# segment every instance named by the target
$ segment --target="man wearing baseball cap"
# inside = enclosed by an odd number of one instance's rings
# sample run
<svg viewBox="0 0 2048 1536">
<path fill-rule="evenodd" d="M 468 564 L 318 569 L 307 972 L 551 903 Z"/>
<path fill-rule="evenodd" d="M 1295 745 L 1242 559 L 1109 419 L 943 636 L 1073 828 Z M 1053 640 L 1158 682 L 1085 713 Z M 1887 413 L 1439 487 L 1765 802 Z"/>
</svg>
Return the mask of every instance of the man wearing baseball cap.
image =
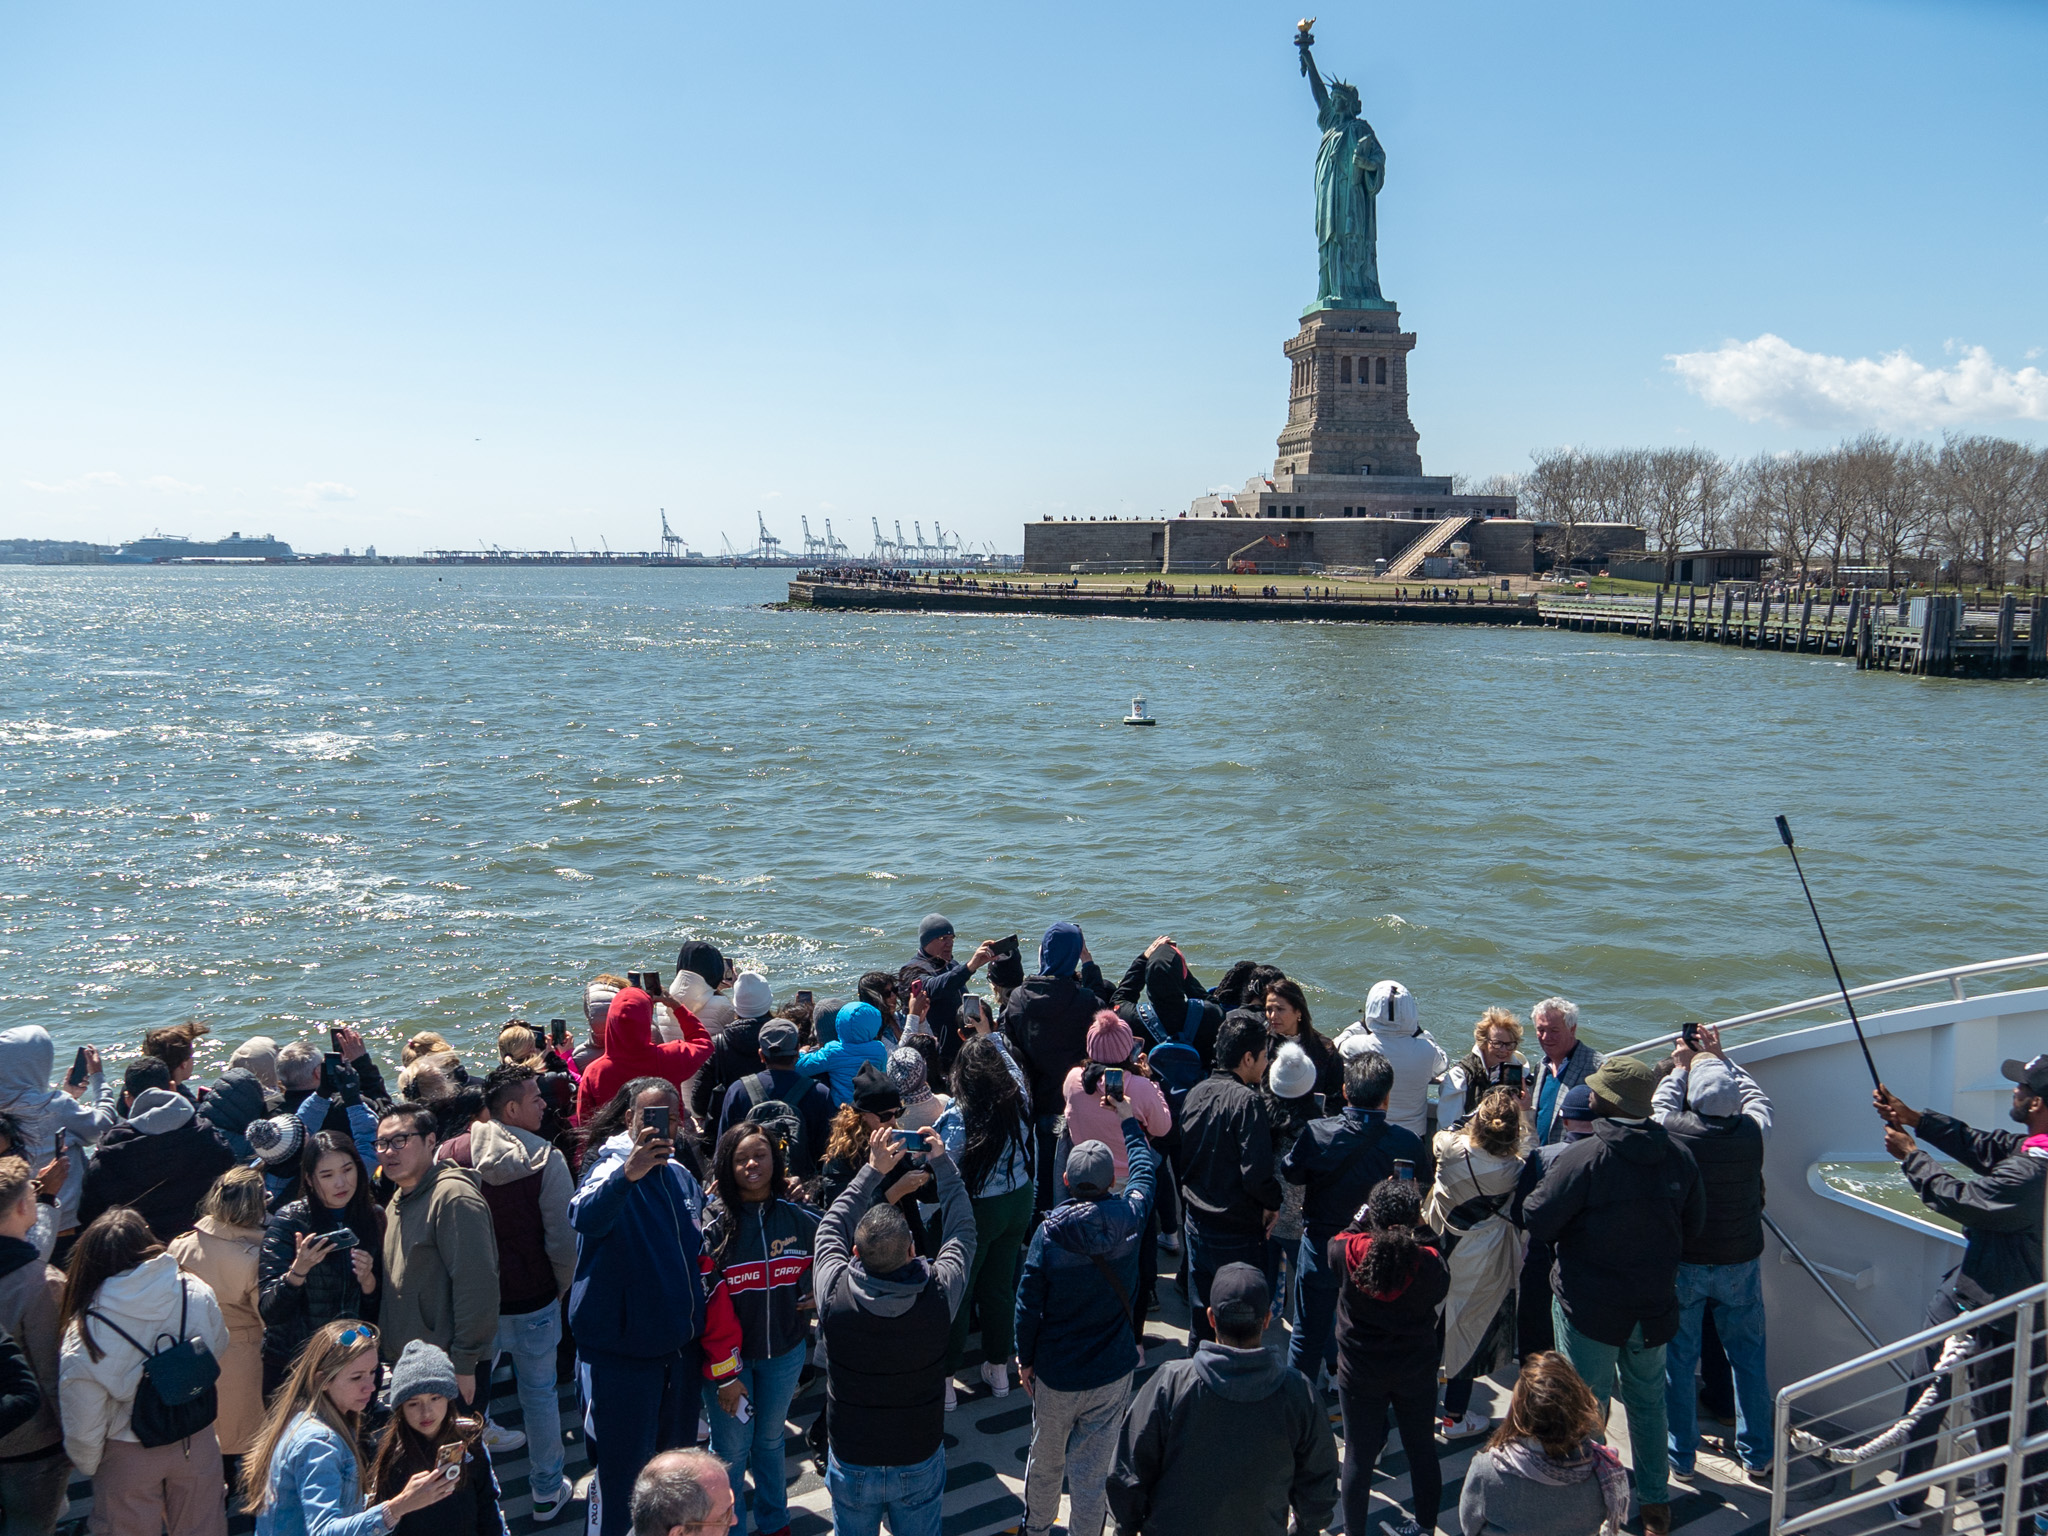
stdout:
<svg viewBox="0 0 2048 1536">
<path fill-rule="evenodd" d="M 1207 1289 L 1207 1312 L 1215 1337 L 1200 1343 L 1193 1357 L 1167 1363 L 1138 1391 L 1119 1431 L 1107 1496 L 1119 1530 L 1169 1536 L 1212 1532 L 1243 1536 L 1286 1536 L 1291 1508 L 1297 1531 L 1322 1532 L 1336 1506 L 1338 1461 L 1327 1413 L 1305 1377 L 1261 1345 L 1270 1316 L 1271 1290 L 1261 1269 L 1230 1262 L 1217 1270 Z"/>
<path fill-rule="evenodd" d="M 1884 1144 L 1926 1207 L 1962 1225 L 1966 1242 L 1964 1260 L 1935 1294 L 1927 1316 L 1931 1327 L 2042 1281 L 2043 1182 L 2048 1179 L 2048 1054 L 2002 1063 L 2002 1076 L 2015 1085 L 2008 1114 L 2020 1130 L 1980 1131 L 1935 1110 L 1912 1110 L 1882 1085 L 1873 1092 L 1874 1107 L 1885 1124 Z M 1979 1347 L 1969 1366 L 1977 1416 L 2000 1415 L 2010 1402 L 2012 1323 L 2008 1321 L 1978 1330 Z M 1928 1470 L 1935 1463 L 1936 1436 L 1945 1407 L 1938 1407 L 1916 1430 L 1901 1463 L 1901 1477 Z M 1988 1529 L 2000 1521 L 2003 1467 L 1992 1470 L 1996 1491 L 1978 1505 Z M 1927 1503 L 1924 1491 L 1892 1501 L 1893 1514 L 1914 1524 Z M 1978 1424 L 1978 1440 L 2003 1443 L 2009 1416 Z M 1916 1144 L 1916 1138 L 1973 1172 L 1974 1178 L 1957 1177 Z M 1930 1346 L 1925 1369 L 1936 1374 L 1941 1404 L 1946 1402 L 1953 1373 L 1935 1370 L 1936 1351 Z M 2028 1433 L 2038 1432 L 2038 1410 L 2029 1416 Z"/>
</svg>

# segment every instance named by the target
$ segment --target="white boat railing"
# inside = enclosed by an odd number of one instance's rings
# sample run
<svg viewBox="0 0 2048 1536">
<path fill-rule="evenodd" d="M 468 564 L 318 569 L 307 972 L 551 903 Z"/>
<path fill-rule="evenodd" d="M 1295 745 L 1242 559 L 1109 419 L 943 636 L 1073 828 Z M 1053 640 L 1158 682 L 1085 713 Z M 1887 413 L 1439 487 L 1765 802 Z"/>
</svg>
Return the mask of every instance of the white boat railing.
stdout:
<svg viewBox="0 0 2048 1536">
<path fill-rule="evenodd" d="M 1990 961 L 1961 965 L 1848 989 L 1850 999 L 1860 1001 L 1947 982 L 1953 999 L 1960 1002 L 1969 995 L 1962 984 L 1966 978 L 2022 970 L 2048 968 L 2048 951 Z M 1831 1007 L 1839 1009 L 1842 993 L 1834 991 L 1804 1000 L 1715 1021 L 1714 1027 L 1724 1032 Z M 1622 1054 L 1632 1054 L 1674 1042 L 1681 1036 L 1677 1029 L 1620 1049 Z"/>
<path fill-rule="evenodd" d="M 1855 1526 L 1860 1536 L 1920 1525 L 1923 1519 L 1937 1519 L 1942 1533 L 1956 1528 L 1960 1496 L 1975 1500 L 1985 1533 L 2033 1532 L 2048 1470 L 2048 1407 L 2043 1401 L 2046 1284 L 2040 1284 L 1789 1385 L 1776 1394 L 1769 1534 L 1794 1536 L 1858 1514 L 1887 1517 Z M 1899 1402 L 1903 1415 L 1876 1437 L 1865 1431 L 1842 1433 L 1824 1419 L 1793 1420 L 1802 1401 L 1822 1394 L 1841 1410 L 1883 1402 Z M 1921 1449 L 1931 1465 L 1887 1482 L 1857 1472 L 1891 1467 L 1909 1447 Z M 1940 1509 L 1902 1513 L 1892 1500 L 1923 1495 L 1939 1485 L 1946 1489 Z M 1938 1356 L 1933 1369 L 1908 1372 L 1901 1366 L 1928 1349 Z M 1796 1498 L 1819 1500 L 1790 1515 L 1787 1505 Z M 2013 1433 L 2013 1404 L 2020 1404 L 2020 1432 Z M 1934 1395 L 1944 1383 L 1950 1394 L 1944 1402 Z M 1904 1397 L 1894 1372 L 1907 1376 Z M 1847 1468 L 1847 1491 L 1837 1491 Z"/>
</svg>

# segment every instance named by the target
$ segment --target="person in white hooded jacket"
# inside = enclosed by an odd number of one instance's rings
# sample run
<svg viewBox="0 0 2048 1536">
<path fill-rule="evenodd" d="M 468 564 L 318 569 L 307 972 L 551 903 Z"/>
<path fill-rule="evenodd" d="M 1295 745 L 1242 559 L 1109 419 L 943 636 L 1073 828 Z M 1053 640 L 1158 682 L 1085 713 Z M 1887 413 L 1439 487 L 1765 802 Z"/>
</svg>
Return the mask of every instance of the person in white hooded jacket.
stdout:
<svg viewBox="0 0 2048 1536">
<path fill-rule="evenodd" d="M 1371 988 L 1362 1018 L 1339 1035 L 1335 1044 L 1345 1060 L 1370 1052 L 1383 1056 L 1394 1070 L 1394 1083 L 1387 1102 L 1387 1121 L 1408 1130 L 1428 1143 L 1428 1086 L 1448 1070 L 1449 1060 L 1443 1049 L 1420 1024 L 1415 996 L 1397 980 L 1381 980 Z"/>
<path fill-rule="evenodd" d="M 114 1099 L 103 1073 L 96 1049 L 88 1047 L 88 1081 L 78 1089 L 51 1087 L 54 1043 L 44 1027 L 32 1024 L 0 1031 L 0 1110 L 12 1116 L 21 1133 L 21 1144 L 12 1149 L 40 1170 L 53 1155 L 58 1133 L 64 1135 L 70 1168 L 57 1201 L 56 1232 L 63 1233 L 74 1225 L 89 1153 L 103 1134 L 119 1122 Z"/>
<path fill-rule="evenodd" d="M 183 1440 L 152 1448 L 141 1445 L 130 1422 L 147 1355 L 163 1337 L 200 1340 L 219 1360 L 231 1342 L 216 1297 L 204 1281 L 181 1272 L 176 1259 L 158 1244 L 140 1214 L 119 1206 L 94 1221 L 78 1238 L 60 1315 L 59 1402 L 66 1454 L 77 1469 L 93 1477 L 93 1536 L 164 1532 L 169 1536 L 226 1536 L 222 1456 L 212 1424 Z"/>
</svg>

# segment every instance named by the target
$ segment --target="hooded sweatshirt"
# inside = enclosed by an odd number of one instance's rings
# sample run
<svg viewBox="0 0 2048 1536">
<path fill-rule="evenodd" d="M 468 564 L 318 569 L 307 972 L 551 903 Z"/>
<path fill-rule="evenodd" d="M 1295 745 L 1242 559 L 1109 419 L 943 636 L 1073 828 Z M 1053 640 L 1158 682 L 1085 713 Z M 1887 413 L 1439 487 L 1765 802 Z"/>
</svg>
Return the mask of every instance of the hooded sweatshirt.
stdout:
<svg viewBox="0 0 2048 1536">
<path fill-rule="evenodd" d="M 1157 1161 L 1139 1120 L 1121 1122 L 1119 1139 L 1131 1170 L 1123 1193 L 1111 1197 L 1074 1197 L 1050 1212 L 1030 1240 L 1016 1302 L 1017 1360 L 1055 1391 L 1081 1392 L 1107 1385 L 1137 1368 L 1137 1345 L 1129 1302 L 1138 1295 L 1140 1242 L 1153 1198 Z"/>
<path fill-rule="evenodd" d="M 1041 1119 L 1058 1116 L 1067 1070 L 1086 1059 L 1087 1033 L 1097 1011 L 1107 1006 L 1112 991 L 1093 962 L 1079 960 L 1084 944 L 1080 928 L 1064 921 L 1049 929 L 1040 946 L 1040 972 L 1028 977 L 1012 991 L 1004 1005 L 1000 1026 L 1029 1078 L 1032 1100 Z"/>
<path fill-rule="evenodd" d="M 653 1004 L 646 991 L 629 986 L 617 992 L 609 1005 L 604 1029 L 605 1051 L 586 1068 L 578 1090 L 577 1119 L 586 1122 L 631 1080 L 645 1076 L 661 1078 L 682 1088 L 710 1057 L 714 1041 L 687 1010 L 681 1020 L 683 1039 L 658 1044 L 651 1035 Z"/>
<path fill-rule="evenodd" d="M 41 1025 L 24 1025 L 0 1032 L 0 1111 L 14 1116 L 24 1139 L 16 1150 L 28 1160 L 32 1169 L 40 1169 L 53 1155 L 57 1134 L 63 1133 L 71 1167 L 57 1202 L 57 1230 L 62 1232 L 74 1225 L 90 1148 L 118 1122 L 113 1096 L 102 1073 L 92 1074 L 80 1099 L 75 1100 L 51 1085 L 54 1043 Z"/>
<path fill-rule="evenodd" d="M 201 1339 L 218 1360 L 226 1355 L 231 1340 L 212 1290 L 201 1280 L 181 1273 L 176 1259 L 166 1251 L 104 1282 L 90 1311 L 100 1315 L 76 1318 L 64 1334 L 59 1372 L 60 1413 L 66 1452 L 74 1466 L 89 1477 L 96 1471 L 108 1439 L 138 1443 L 129 1423 L 133 1400 L 140 1384 L 145 1355 L 99 1319 L 104 1318 L 151 1348 L 162 1332 L 178 1338 L 182 1304 L 185 1322 L 182 1337 Z M 81 1324 L 90 1328 L 101 1358 L 93 1361 L 80 1335 Z"/>
<path fill-rule="evenodd" d="M 1381 1054 L 1393 1069 L 1394 1080 L 1386 1106 L 1387 1120 L 1420 1138 L 1428 1135 L 1428 1086 L 1448 1070 L 1449 1060 L 1443 1049 L 1421 1025 L 1413 995 L 1394 983 L 1382 981 L 1370 992 L 1364 1019 L 1347 1027 L 1334 1042 L 1343 1061 L 1365 1052 Z"/>
<path fill-rule="evenodd" d="M 1371 1232 L 1350 1232 L 1329 1240 L 1326 1258 L 1331 1269 L 1343 1277 L 1336 1336 L 1339 1349 L 1339 1380 L 1364 1390 L 1412 1383 L 1418 1375 L 1434 1376 L 1441 1352 L 1435 1318 L 1449 1290 L 1449 1271 L 1436 1249 L 1425 1241 L 1418 1246 L 1418 1262 L 1408 1277 L 1385 1293 L 1367 1292 L 1353 1282 L 1352 1275 L 1376 1240 Z"/>
<path fill-rule="evenodd" d="M 573 1185 L 564 1156 L 541 1136 L 498 1121 L 480 1121 L 439 1149 L 437 1157 L 474 1170 L 492 1215 L 499 1262 L 499 1304 L 501 1317 L 522 1315 L 546 1308 L 569 1289 L 575 1274 L 576 1242 L 568 1214 Z"/>
<path fill-rule="evenodd" d="M 136 1097 L 129 1119 L 105 1133 L 90 1162 L 78 1208 L 81 1228 L 115 1205 L 130 1205 L 143 1216 L 159 1242 L 167 1242 L 195 1225 L 197 1207 L 219 1175 L 236 1165 L 237 1157 L 217 1131 L 196 1116 L 192 1102 L 172 1089 L 148 1089 Z"/>
<path fill-rule="evenodd" d="M 703 1376 L 722 1383 L 739 1369 L 740 1330 L 728 1295 L 710 1285 L 700 1225 L 704 1194 L 693 1175 L 675 1158 L 635 1182 L 624 1176 L 633 1138 L 621 1132 L 592 1155 L 570 1207 L 579 1250 L 569 1304 L 569 1321 L 580 1351 L 650 1360 L 674 1355 L 694 1340 L 702 1339 Z"/>
<path fill-rule="evenodd" d="M 880 1040 L 883 1024 L 880 1013 L 872 1004 L 862 1002 L 840 1009 L 836 1020 L 837 1038 L 816 1050 L 800 1055 L 795 1070 L 809 1077 L 825 1076 L 835 1109 L 852 1101 L 854 1079 L 863 1064 L 872 1064 L 879 1071 L 887 1072 L 889 1047 Z"/>
<path fill-rule="evenodd" d="M 1327 1413 L 1306 1379 L 1264 1348 L 1238 1349 L 1205 1340 L 1191 1358 L 1168 1362 L 1138 1391 L 1122 1423 L 1105 1492 L 1119 1528 L 1171 1536 L 1184 1532 L 1230 1532 L 1234 1536 L 1287 1536 L 1290 1509 L 1302 1531 L 1323 1531 L 1336 1504 L 1338 1459 Z"/>
<path fill-rule="evenodd" d="M 42 1402 L 35 1416 L 0 1440 L 0 1461 L 24 1458 L 48 1450 L 62 1439 L 57 1411 L 59 1361 L 58 1310 L 65 1275 L 47 1263 L 34 1242 L 0 1235 L 0 1330 L 17 1341 L 40 1387 Z"/>
</svg>

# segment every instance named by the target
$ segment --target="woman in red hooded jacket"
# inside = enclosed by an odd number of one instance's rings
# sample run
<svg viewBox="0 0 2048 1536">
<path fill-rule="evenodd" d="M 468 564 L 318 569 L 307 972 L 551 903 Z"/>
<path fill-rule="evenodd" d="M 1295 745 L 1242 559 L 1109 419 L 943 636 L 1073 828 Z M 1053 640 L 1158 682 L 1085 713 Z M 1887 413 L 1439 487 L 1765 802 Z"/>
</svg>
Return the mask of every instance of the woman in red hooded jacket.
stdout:
<svg viewBox="0 0 2048 1536">
<path fill-rule="evenodd" d="M 582 1076 L 577 1099 L 577 1120 L 580 1125 L 611 1100 L 620 1088 L 637 1077 L 652 1076 L 674 1083 L 679 1091 L 709 1060 L 715 1043 L 693 1014 L 665 991 L 656 999 L 638 987 L 620 988 L 609 1005 L 603 1031 L 604 1053 L 589 1064 Z M 652 1038 L 653 1007 L 657 1000 L 666 1004 L 678 1020 L 684 1036 L 680 1041 L 657 1043 Z"/>
</svg>

